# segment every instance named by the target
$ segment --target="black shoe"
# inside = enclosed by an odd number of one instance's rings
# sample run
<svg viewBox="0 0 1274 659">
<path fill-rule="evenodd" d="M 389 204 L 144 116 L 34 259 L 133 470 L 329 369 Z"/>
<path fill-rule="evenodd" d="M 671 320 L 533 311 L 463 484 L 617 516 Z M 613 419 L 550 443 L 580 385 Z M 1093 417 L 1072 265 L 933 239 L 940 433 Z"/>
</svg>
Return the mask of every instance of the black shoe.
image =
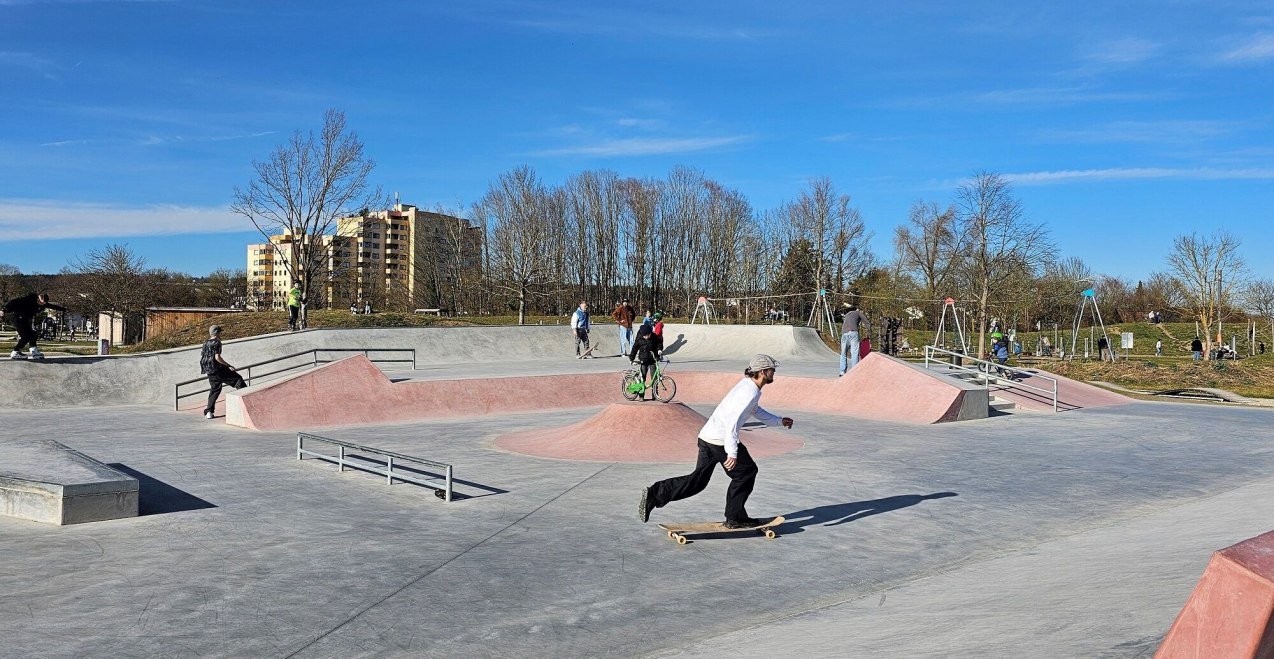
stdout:
<svg viewBox="0 0 1274 659">
<path fill-rule="evenodd" d="M 651 510 L 655 507 L 649 496 L 649 487 L 647 487 L 642 489 L 638 509 L 640 521 L 644 523 L 648 522 Z"/>
<path fill-rule="evenodd" d="M 740 520 L 726 520 L 723 524 L 724 527 L 728 529 L 746 529 L 758 527 L 763 525 L 769 520 L 761 520 L 753 518 L 744 518 Z"/>
</svg>

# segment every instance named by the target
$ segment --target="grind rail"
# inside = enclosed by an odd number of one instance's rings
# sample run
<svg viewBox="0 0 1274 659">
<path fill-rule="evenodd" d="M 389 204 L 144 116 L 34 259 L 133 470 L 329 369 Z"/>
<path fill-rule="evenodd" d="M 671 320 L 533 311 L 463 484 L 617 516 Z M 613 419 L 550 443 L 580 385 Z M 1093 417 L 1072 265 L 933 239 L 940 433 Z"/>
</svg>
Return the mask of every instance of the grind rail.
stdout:
<svg viewBox="0 0 1274 659">
<path fill-rule="evenodd" d="M 307 456 L 336 464 L 341 473 L 346 467 L 384 476 L 391 486 L 395 480 L 412 483 L 433 489 L 436 495 L 448 502 L 453 501 L 453 465 L 434 461 L 302 432 L 297 434 L 297 459 L 302 460 Z M 444 475 L 442 480 L 421 478 L 417 472 L 395 469 L 396 461 L 400 467 L 403 461 L 442 471 Z M 307 449 L 306 441 L 321 443 L 336 447 L 338 451 L 337 456 Z M 348 453 L 370 454 L 384 458 L 384 467 L 376 462 Z"/>
<path fill-rule="evenodd" d="M 1023 369 L 1006 366 L 953 351 L 926 345 L 924 351 L 925 358 L 924 367 L 929 370 L 931 363 L 940 364 L 949 369 L 972 373 L 981 378 L 985 388 L 989 391 L 992 371 L 1016 373 L 1026 377 L 1040 378 L 1053 384 L 1051 389 L 1038 387 L 1009 378 L 997 380 L 997 383 L 1007 389 L 1027 390 L 1051 397 L 1054 412 L 1058 412 L 1058 381 L 1054 378 Z M 938 354 L 956 358 L 949 361 L 938 360 Z M 972 362 L 977 366 L 966 366 L 963 362 Z"/>
<path fill-rule="evenodd" d="M 416 370 L 416 351 L 411 348 L 316 348 L 240 367 L 238 371 L 244 378 L 248 385 L 252 384 L 254 378 L 258 380 L 305 367 L 316 367 L 322 363 L 330 363 L 333 359 L 320 359 L 319 353 L 361 353 L 373 363 L 411 363 L 412 370 Z M 195 391 L 181 392 L 182 387 L 198 383 L 207 383 L 207 375 L 174 384 L 174 408 L 179 411 L 181 399 L 209 393 L 212 389 L 208 387 Z M 398 359 L 379 357 L 373 357 L 371 353 L 409 353 L 411 357 Z M 298 360 L 297 363 L 266 372 L 260 372 L 262 367 L 278 364 L 290 360 Z M 258 369 L 257 373 L 253 373 L 253 368 Z M 297 358 L 309 357 L 303 360 Z"/>
</svg>

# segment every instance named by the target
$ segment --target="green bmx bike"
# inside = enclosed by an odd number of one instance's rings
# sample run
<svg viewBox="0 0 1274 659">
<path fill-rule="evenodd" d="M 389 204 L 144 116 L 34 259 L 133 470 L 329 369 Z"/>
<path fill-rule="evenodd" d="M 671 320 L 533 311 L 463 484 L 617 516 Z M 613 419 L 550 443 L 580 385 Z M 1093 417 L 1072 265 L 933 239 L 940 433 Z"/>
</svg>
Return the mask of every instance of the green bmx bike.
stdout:
<svg viewBox="0 0 1274 659">
<path fill-rule="evenodd" d="M 644 397 L 647 390 L 653 390 L 654 398 L 661 402 L 669 402 L 674 398 L 676 391 L 676 382 L 666 374 L 666 368 L 669 363 L 666 359 L 656 363 L 650 386 L 643 381 L 640 365 L 635 364 L 625 371 L 621 385 L 623 395 L 627 400 L 634 401 Z"/>
</svg>

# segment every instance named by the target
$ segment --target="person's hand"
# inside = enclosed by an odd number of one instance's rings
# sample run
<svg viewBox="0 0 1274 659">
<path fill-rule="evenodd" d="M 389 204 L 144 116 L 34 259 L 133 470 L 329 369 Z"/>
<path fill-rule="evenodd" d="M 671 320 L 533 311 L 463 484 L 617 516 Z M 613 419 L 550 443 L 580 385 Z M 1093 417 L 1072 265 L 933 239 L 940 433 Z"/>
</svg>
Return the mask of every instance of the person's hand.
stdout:
<svg viewBox="0 0 1274 659">
<path fill-rule="evenodd" d="M 731 471 L 736 464 L 736 458 L 730 456 L 723 464 L 726 471 Z"/>
<path fill-rule="evenodd" d="M 793 427 L 794 420 L 788 417 L 783 417 L 781 421 L 782 426 L 789 429 Z"/>
</svg>

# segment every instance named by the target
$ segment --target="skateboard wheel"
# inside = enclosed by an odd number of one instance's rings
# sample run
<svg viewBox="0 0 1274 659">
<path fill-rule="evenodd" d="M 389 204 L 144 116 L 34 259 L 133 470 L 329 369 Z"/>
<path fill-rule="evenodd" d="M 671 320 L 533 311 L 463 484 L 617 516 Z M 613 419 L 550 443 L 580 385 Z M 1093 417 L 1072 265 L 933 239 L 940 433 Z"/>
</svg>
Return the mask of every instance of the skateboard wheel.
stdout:
<svg viewBox="0 0 1274 659">
<path fill-rule="evenodd" d="M 678 544 L 683 545 L 687 543 L 687 538 L 683 535 L 677 535 L 675 538 Z"/>
<path fill-rule="evenodd" d="M 773 539 L 776 537 L 776 533 L 770 529 L 766 529 L 764 532 L 765 537 L 768 539 Z"/>
<path fill-rule="evenodd" d="M 675 541 L 675 535 L 673 531 L 667 531 L 667 535 L 669 539 L 674 539 Z"/>
</svg>

